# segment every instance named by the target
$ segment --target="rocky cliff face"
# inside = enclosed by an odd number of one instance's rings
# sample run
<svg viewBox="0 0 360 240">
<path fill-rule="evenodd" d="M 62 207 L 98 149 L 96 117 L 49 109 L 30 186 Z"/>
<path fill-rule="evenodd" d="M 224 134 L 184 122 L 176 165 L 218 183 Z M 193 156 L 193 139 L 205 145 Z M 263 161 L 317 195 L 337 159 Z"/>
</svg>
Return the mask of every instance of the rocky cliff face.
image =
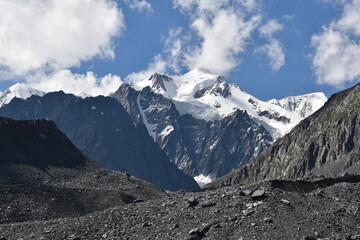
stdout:
<svg viewBox="0 0 360 240">
<path fill-rule="evenodd" d="M 50 167 L 79 168 L 91 166 L 91 165 L 96 166 L 95 162 L 84 156 L 71 142 L 63 133 L 58 130 L 54 122 L 43 120 L 16 121 L 8 118 L 0 117 L 0 151 L 1 153 L 0 164 L 4 165 L 13 164 L 29 166 L 44 169 Z"/>
<path fill-rule="evenodd" d="M 17 119 L 52 119 L 57 125 L 71 140 L 77 147 L 104 167 L 110 169 L 128 172 L 137 176 L 145 180 L 169 190 L 188 189 L 192 189 L 197 187 L 196 182 L 177 168 L 173 163 L 171 163 L 166 155 L 148 134 L 144 124 L 139 124 L 135 127 L 128 114 L 120 104 L 112 98 L 101 97 L 83 99 L 62 92 L 48 93 L 44 97 L 33 96 L 25 100 L 16 98 L 0 109 L 0 116 L 5 116 Z"/>
<path fill-rule="evenodd" d="M 311 116 L 304 120 L 289 133 L 279 140 L 262 154 L 251 160 L 251 162 L 233 173 L 219 180 L 216 184 L 227 184 L 256 181 L 264 179 L 277 179 L 281 178 L 292 179 L 314 175 L 334 175 L 345 172 L 352 173 L 356 173 L 360 172 L 360 120 L 359 112 L 360 102 L 360 84 L 351 88 L 333 95 L 323 107 Z"/>
</svg>

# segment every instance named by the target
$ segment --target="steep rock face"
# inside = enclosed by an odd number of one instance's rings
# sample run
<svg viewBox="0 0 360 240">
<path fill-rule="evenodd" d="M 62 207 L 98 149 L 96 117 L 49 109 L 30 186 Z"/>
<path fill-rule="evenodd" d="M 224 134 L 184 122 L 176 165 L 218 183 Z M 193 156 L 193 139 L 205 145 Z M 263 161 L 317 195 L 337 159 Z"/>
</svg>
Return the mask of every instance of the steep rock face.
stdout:
<svg viewBox="0 0 360 240">
<path fill-rule="evenodd" d="M 280 178 L 293 179 L 310 175 L 318 175 L 327 174 L 334 175 L 345 172 L 352 173 L 356 173 L 360 172 L 360 120 L 359 112 L 360 102 L 360 84 L 351 88 L 333 95 L 323 107 L 308 118 L 304 120 L 289 133 L 279 140 L 262 154 L 252 160 L 246 165 L 233 173 L 218 180 L 215 184 L 227 184 L 256 181 L 264 179 L 276 179 Z"/>
<path fill-rule="evenodd" d="M 120 87 L 112 96 L 116 99 L 123 105 L 130 115 L 135 123 L 144 123 L 147 127 L 149 133 L 165 152 L 174 163 L 185 172 L 193 176 L 203 175 L 208 176 L 214 179 L 222 176 L 226 174 L 247 162 L 252 156 L 257 154 L 270 145 L 272 141 L 272 137 L 266 129 L 260 124 L 252 119 L 245 111 L 237 110 L 222 119 L 211 121 L 196 118 L 189 114 L 180 114 L 173 101 L 165 97 L 161 94 L 157 94 L 149 87 L 144 87 L 141 91 L 137 91 L 127 84 L 122 84 Z M 226 87 L 222 88 L 217 86 L 211 88 L 211 91 L 216 91 L 220 94 L 226 94 Z M 153 85 L 165 85 L 159 84 L 160 80 L 157 78 Z M 159 78 L 164 78 L 168 81 L 170 80 L 162 75 L 155 75 Z M 220 80 L 215 84 L 223 84 L 224 82 Z"/>
<path fill-rule="evenodd" d="M 98 162 L 105 168 L 129 172 L 150 182 L 169 190 L 188 189 L 192 189 L 197 187 L 196 182 L 177 168 L 147 133 L 146 127 L 142 124 L 139 124 L 135 127 L 129 116 L 122 106 L 112 98 L 101 97 L 82 99 L 62 92 L 48 93 L 44 97 L 33 96 L 25 100 L 16 98 L 0 109 L 0 115 L 10 117 L 17 119 L 26 119 L 41 118 L 54 120 L 57 125 L 72 141 L 78 148 Z"/>
<path fill-rule="evenodd" d="M 0 151 L 1 153 L 0 164 L 4 165 L 11 164 L 22 164 L 27 166 L 31 166 L 44 169 L 50 166 L 70 168 L 83 167 L 91 165 L 97 166 L 94 162 L 83 155 L 71 142 L 63 133 L 58 130 L 54 122 L 43 120 L 16 121 L 8 118 L 0 117 Z"/>
</svg>

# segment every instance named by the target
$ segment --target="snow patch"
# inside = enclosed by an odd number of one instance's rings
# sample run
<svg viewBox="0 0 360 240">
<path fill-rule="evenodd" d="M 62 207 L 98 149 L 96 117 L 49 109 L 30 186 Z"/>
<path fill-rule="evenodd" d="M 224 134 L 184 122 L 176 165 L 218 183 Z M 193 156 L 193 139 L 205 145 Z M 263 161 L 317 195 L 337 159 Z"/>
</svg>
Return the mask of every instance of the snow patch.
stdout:
<svg viewBox="0 0 360 240">
<path fill-rule="evenodd" d="M 202 187 L 207 184 L 213 181 L 210 176 L 205 176 L 202 174 L 199 175 L 194 177 L 194 179 L 198 184 L 201 188 Z"/>
<path fill-rule="evenodd" d="M 26 99 L 33 95 L 42 96 L 46 93 L 32 88 L 30 87 L 26 84 L 20 83 L 18 83 L 12 86 L 3 93 L 2 94 L 0 98 L 0 107 L 1 107 L 9 103 L 13 98 L 18 97 L 16 98 Z"/>
<path fill-rule="evenodd" d="M 174 129 L 174 127 L 170 125 L 168 125 L 168 126 L 164 128 L 164 129 L 159 135 L 163 137 L 164 137 L 170 134 Z"/>
<path fill-rule="evenodd" d="M 156 132 L 155 132 L 157 125 L 158 124 L 154 125 L 149 124 L 146 116 L 145 112 L 141 106 L 140 101 L 140 93 L 137 98 L 137 104 L 139 108 L 141 116 L 150 136 L 152 137 L 155 142 L 156 142 Z"/>
<path fill-rule="evenodd" d="M 269 103 L 280 106 L 299 115 L 300 117 L 305 118 L 309 116 L 323 106 L 327 100 L 327 97 L 321 92 L 315 92 L 317 93 L 313 93 L 297 96 L 290 96 L 279 100 L 275 99 L 272 99 L 268 101 Z"/>
</svg>

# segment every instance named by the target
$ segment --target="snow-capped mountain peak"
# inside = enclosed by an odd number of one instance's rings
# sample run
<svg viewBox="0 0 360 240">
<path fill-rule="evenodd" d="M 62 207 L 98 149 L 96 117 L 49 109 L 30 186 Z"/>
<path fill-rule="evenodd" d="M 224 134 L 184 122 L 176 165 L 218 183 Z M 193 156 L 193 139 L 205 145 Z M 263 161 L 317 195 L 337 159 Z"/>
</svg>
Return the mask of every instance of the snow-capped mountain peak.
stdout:
<svg viewBox="0 0 360 240">
<path fill-rule="evenodd" d="M 26 99 L 33 95 L 42 96 L 46 93 L 43 92 L 32 88 L 26 84 L 22 83 L 17 83 L 9 88 L 1 95 L 0 100 L 0 107 L 1 107 L 10 102 L 13 98 L 18 97 L 16 98 Z"/>
<path fill-rule="evenodd" d="M 225 81 L 224 76 L 207 73 L 199 69 L 195 69 L 181 76 L 169 76 L 158 74 L 153 74 L 150 78 L 131 84 L 138 92 L 149 86 L 154 93 L 163 95 L 165 97 L 172 100 L 181 115 L 189 114 L 198 119 L 209 121 L 219 120 L 239 109 L 244 111 L 270 131 L 275 139 L 283 135 L 304 118 L 294 112 L 281 106 L 259 100 L 243 91 L 237 84 L 229 84 Z"/>
<path fill-rule="evenodd" d="M 307 117 L 324 105 L 324 104 L 327 100 L 327 97 L 321 92 L 314 92 L 316 93 L 312 93 L 298 96 L 292 96 L 284 98 L 280 100 L 274 99 L 268 101 L 269 103 L 280 106 L 299 115 L 300 117 L 305 118 Z"/>
</svg>

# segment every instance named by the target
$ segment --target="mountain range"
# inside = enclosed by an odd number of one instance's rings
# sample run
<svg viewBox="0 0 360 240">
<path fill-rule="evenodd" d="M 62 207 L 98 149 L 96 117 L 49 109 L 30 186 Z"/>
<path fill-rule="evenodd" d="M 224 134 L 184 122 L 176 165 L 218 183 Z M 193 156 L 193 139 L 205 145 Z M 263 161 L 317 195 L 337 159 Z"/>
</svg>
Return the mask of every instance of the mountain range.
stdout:
<svg viewBox="0 0 360 240">
<path fill-rule="evenodd" d="M 122 84 L 116 92 L 109 95 L 121 104 L 107 104 L 107 108 L 117 108 L 122 105 L 130 117 L 136 129 L 143 129 L 160 147 L 171 161 L 184 172 L 193 177 L 202 185 L 225 175 L 245 164 L 253 157 L 261 153 L 277 139 L 289 131 L 303 119 L 318 109 L 327 100 L 323 93 L 316 93 L 265 102 L 258 99 L 245 92 L 235 84 L 228 84 L 222 76 L 209 74 L 197 69 L 195 69 L 182 76 L 170 76 L 154 74 L 149 78 L 136 82 Z M 54 111 L 50 109 L 62 109 L 62 97 L 58 100 L 54 97 L 43 97 L 43 92 L 18 84 L 5 91 L 0 99 L 4 106 L 0 109 L 0 114 L 17 119 L 44 118 L 54 120 L 60 128 L 78 147 L 105 167 L 120 170 L 125 170 L 142 177 L 149 173 L 142 173 L 124 164 L 120 167 L 115 159 L 119 155 L 123 154 L 114 147 L 116 141 L 121 145 L 121 141 L 111 137 L 109 142 L 98 140 L 88 141 L 88 133 L 79 135 L 78 131 L 84 131 L 78 124 L 82 118 L 76 116 L 70 117 L 63 113 L 59 118 L 60 111 Z M 114 134 L 112 124 L 117 125 L 115 118 L 103 127 L 109 129 L 105 136 Z M 14 96 L 25 99 L 32 95 L 38 95 L 35 99 L 22 101 L 17 100 L 13 103 L 7 104 Z M 86 117 L 89 126 L 97 126 L 95 118 L 91 120 Z M 151 145 L 149 137 L 142 133 L 142 137 Z M 82 102 L 81 98 L 72 97 L 73 102 Z M 104 146 L 112 150 L 98 151 Z M 79 103 L 78 113 L 85 112 L 81 108 Z M 94 108 L 94 112 L 104 112 Z M 123 111 L 122 110 L 114 109 L 110 111 Z M 100 116 L 96 121 L 102 121 Z M 93 98 L 86 98 L 88 102 Z M 124 117 L 126 113 L 119 114 Z"/>
<path fill-rule="evenodd" d="M 226 174 L 248 162 L 252 157 L 257 155 L 272 144 L 276 139 L 282 136 L 291 129 L 305 117 L 311 114 L 324 104 L 327 99 L 323 93 L 316 93 L 295 97 L 291 97 L 278 102 L 273 101 L 265 102 L 258 99 L 245 92 L 235 84 L 228 84 L 222 76 L 209 74 L 195 69 L 182 76 L 173 77 L 157 74 L 153 74 L 150 78 L 128 84 L 123 83 L 117 91 L 110 95 L 119 101 L 130 115 L 135 124 L 144 123 L 149 133 L 176 165 L 186 173 L 198 180 L 208 182 Z"/>
<path fill-rule="evenodd" d="M 198 187 L 195 181 L 177 168 L 175 164 L 171 163 L 166 155 L 147 133 L 146 127 L 141 124 L 134 125 L 129 116 L 122 106 L 115 100 L 111 98 L 102 96 L 83 99 L 70 94 L 66 94 L 62 92 L 52 92 L 41 97 L 33 95 L 25 100 L 17 98 L 13 99 L 10 103 L 0 108 L 0 116 L 4 116 L 16 119 L 46 119 L 53 120 L 59 128 L 82 151 L 96 161 L 102 166 L 108 169 L 123 171 L 128 172 L 168 190 L 193 189 Z"/>
<path fill-rule="evenodd" d="M 104 210 L 111 207 L 124 205 L 141 199 L 142 201 L 167 196 L 163 190 L 132 175 L 103 169 L 93 160 L 84 155 L 56 126 L 54 122 L 45 120 L 26 120 L 16 121 L 12 119 L 0 117 L 0 150 L 1 154 L 0 163 L 0 224 L 38 220 L 44 220 L 62 217 L 76 217 L 96 211 Z"/>
<path fill-rule="evenodd" d="M 151 239 L 225 239 L 234 237 L 238 239 L 359 239 L 360 208 L 358 203 L 360 175 L 350 175 L 359 173 L 359 125 L 360 84 L 350 89 L 333 95 L 325 105 L 309 117 L 303 120 L 285 136 L 280 138 L 269 148 L 233 173 L 214 182 L 212 189 L 191 191 L 167 192 L 128 173 L 105 170 L 75 147 L 51 120 L 24 120 L 18 121 L 0 117 L 0 151 L 4 154 L 0 160 L 0 239 Z M 72 116 L 72 121 L 78 120 L 74 116 L 85 116 L 79 119 L 89 125 L 75 125 L 81 129 L 91 127 L 96 132 L 98 127 L 90 124 L 98 116 L 110 115 L 113 110 L 111 104 L 119 104 L 115 99 L 103 97 L 81 99 L 72 95 L 57 92 L 47 94 L 42 97 L 33 96 L 25 100 L 16 98 L 2 108 L 17 107 L 22 114 L 32 111 L 55 116 L 57 112 Z M 157 146 L 149 135 L 146 127 L 140 123 L 135 126 L 127 112 L 123 109 L 129 123 L 123 127 L 141 127 L 148 138 Z M 108 125 L 112 125 L 111 119 L 100 117 Z M 62 103 L 54 103 L 59 98 Z M 67 120 L 68 125 L 75 124 Z"/>
</svg>

